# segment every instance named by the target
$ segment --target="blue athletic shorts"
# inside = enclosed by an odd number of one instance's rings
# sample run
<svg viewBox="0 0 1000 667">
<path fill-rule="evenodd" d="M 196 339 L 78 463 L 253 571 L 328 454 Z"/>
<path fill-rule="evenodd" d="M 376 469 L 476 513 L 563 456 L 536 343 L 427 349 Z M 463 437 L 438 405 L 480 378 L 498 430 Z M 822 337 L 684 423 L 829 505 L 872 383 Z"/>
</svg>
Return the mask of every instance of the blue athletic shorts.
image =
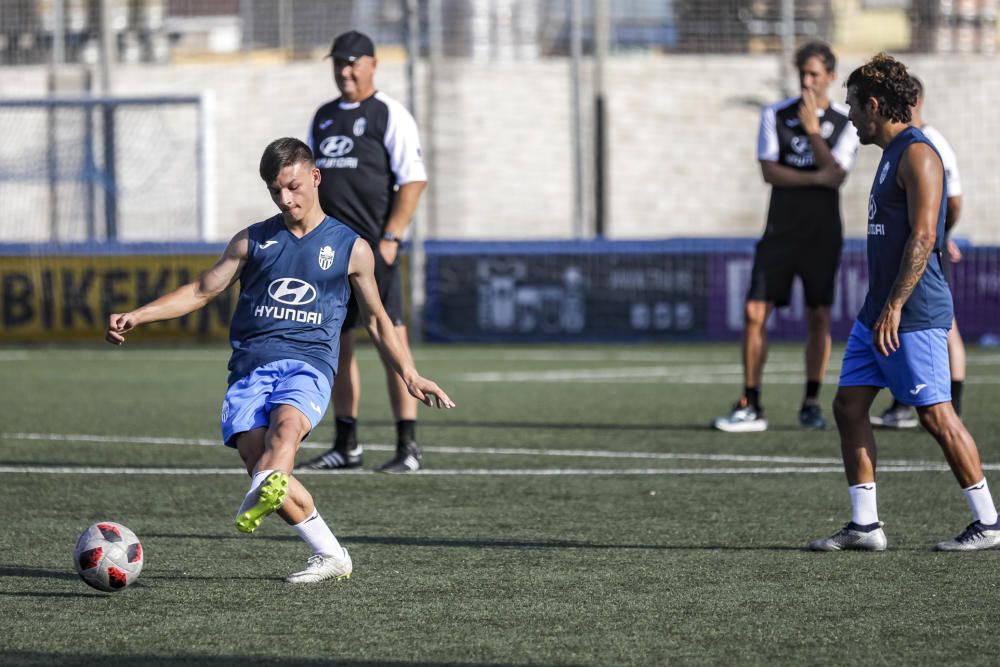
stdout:
<svg viewBox="0 0 1000 667">
<path fill-rule="evenodd" d="M 252 429 L 269 426 L 269 413 L 278 405 L 291 405 L 301 411 L 309 420 L 313 429 L 319 424 L 330 401 L 331 388 L 326 376 L 307 363 L 295 360 L 281 360 L 262 365 L 230 386 L 223 400 L 221 414 L 221 426 L 223 441 L 227 447 L 235 447 L 234 436 Z"/>
<path fill-rule="evenodd" d="M 886 358 L 874 345 L 871 330 L 859 321 L 855 321 L 846 346 L 839 382 L 839 386 L 865 386 L 888 387 L 895 398 L 906 405 L 925 406 L 951 401 L 950 368 L 947 341 L 948 329 L 939 328 L 899 333 L 900 347 Z"/>
</svg>

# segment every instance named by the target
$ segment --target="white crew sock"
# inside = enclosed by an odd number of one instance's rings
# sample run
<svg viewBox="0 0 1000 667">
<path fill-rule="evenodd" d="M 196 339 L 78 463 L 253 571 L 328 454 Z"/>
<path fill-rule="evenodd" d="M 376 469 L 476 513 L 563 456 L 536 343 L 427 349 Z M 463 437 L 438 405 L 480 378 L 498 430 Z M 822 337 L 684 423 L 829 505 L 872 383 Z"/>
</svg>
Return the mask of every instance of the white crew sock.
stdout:
<svg viewBox="0 0 1000 667">
<path fill-rule="evenodd" d="M 849 491 L 852 505 L 852 522 L 859 525 L 869 525 L 878 522 L 877 506 L 876 499 L 876 485 L 874 481 L 870 483 L 860 484 L 854 485 L 849 487 Z"/>
<path fill-rule="evenodd" d="M 256 504 L 258 498 L 257 489 L 274 470 L 272 469 L 257 472 L 253 474 L 249 489 L 237 513 L 237 516 L 241 515 L 242 513 Z"/>
<path fill-rule="evenodd" d="M 316 509 L 305 521 L 291 526 L 295 531 L 306 543 L 314 554 L 340 556 L 344 550 Z"/>
<path fill-rule="evenodd" d="M 998 519 L 998 514 L 987 483 L 985 478 L 978 483 L 962 490 L 972 511 L 974 520 L 987 525 L 992 525 L 996 523 Z"/>
</svg>

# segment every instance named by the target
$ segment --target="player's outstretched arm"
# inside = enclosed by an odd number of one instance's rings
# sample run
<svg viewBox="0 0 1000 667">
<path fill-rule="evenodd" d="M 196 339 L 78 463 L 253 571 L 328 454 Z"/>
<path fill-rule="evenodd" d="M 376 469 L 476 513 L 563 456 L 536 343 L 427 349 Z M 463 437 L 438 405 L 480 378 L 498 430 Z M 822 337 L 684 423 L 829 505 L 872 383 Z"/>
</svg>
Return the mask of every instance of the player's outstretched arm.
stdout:
<svg viewBox="0 0 1000 667">
<path fill-rule="evenodd" d="M 110 314 L 105 337 L 107 342 L 117 345 L 123 345 L 127 332 L 142 324 L 180 317 L 201 308 L 216 296 L 227 289 L 239 276 L 246 261 L 248 250 L 248 231 L 244 230 L 234 236 L 216 263 L 197 280 L 181 286 L 169 293 L 130 312 Z"/>
<path fill-rule="evenodd" d="M 396 332 L 395 327 L 383 307 L 374 275 L 374 257 L 371 249 L 365 241 L 358 239 L 354 244 L 349 264 L 349 277 L 361 316 L 373 342 L 390 362 L 393 368 L 403 379 L 411 395 L 430 407 L 451 408 L 456 405 L 445 392 L 434 382 L 419 375 Z"/>
<path fill-rule="evenodd" d="M 899 347 L 898 330 L 902 308 L 924 273 L 935 245 L 939 209 L 943 192 L 943 168 L 939 157 L 929 145 L 915 142 L 904 153 L 898 168 L 897 177 L 906 194 L 911 232 L 904 249 L 896 279 L 893 285 L 888 299 L 873 329 L 873 342 L 880 351 L 887 356 Z"/>
</svg>

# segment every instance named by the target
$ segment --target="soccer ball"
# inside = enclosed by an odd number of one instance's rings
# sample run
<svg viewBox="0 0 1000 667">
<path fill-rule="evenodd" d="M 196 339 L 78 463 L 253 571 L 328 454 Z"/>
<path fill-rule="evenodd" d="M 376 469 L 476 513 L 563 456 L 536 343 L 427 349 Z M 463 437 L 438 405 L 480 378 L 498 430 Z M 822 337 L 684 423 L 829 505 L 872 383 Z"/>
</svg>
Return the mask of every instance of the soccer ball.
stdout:
<svg viewBox="0 0 1000 667">
<path fill-rule="evenodd" d="M 89 526 L 78 538 L 74 551 L 74 564 L 79 575 L 87 584 L 101 591 L 110 592 L 120 591 L 136 581 L 143 567 L 143 551 L 142 546 L 135 534 L 125 526 L 115 522 L 103 521 Z"/>
</svg>

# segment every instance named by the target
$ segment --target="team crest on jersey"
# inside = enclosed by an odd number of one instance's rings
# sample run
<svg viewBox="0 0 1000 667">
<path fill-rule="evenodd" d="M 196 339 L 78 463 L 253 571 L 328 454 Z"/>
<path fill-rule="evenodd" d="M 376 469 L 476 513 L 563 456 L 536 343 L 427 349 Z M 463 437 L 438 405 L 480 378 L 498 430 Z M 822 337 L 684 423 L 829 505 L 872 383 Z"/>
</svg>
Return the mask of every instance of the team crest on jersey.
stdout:
<svg viewBox="0 0 1000 667">
<path fill-rule="evenodd" d="M 825 140 L 831 137 L 835 129 L 834 124 L 830 121 L 824 121 L 821 125 L 820 130 L 821 130 L 820 134 Z"/>
<path fill-rule="evenodd" d="M 884 165 L 880 173 L 879 178 L 879 185 L 883 184 L 887 176 L 890 169 L 890 163 L 887 161 Z"/>
<path fill-rule="evenodd" d="M 324 271 L 330 269 L 334 260 L 335 252 L 331 246 L 323 246 L 319 252 L 318 261 L 319 265 Z"/>
<path fill-rule="evenodd" d="M 353 125 L 353 132 L 354 136 L 359 136 L 363 135 L 366 129 L 367 124 L 366 119 L 363 117 L 356 120 Z"/>
</svg>

